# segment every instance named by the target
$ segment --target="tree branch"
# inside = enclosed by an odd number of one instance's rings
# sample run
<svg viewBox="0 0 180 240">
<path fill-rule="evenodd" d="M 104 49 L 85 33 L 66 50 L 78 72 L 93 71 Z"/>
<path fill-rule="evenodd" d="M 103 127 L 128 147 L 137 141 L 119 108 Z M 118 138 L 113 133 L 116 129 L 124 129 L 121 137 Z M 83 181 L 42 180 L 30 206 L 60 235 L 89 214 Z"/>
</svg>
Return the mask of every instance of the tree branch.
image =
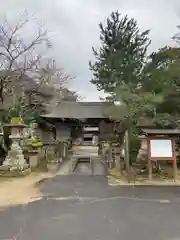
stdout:
<svg viewBox="0 0 180 240">
<path fill-rule="evenodd" d="M 8 77 L 11 73 L 16 71 L 21 72 L 21 76 L 22 75 L 29 71 L 33 70 L 36 64 L 40 61 L 41 55 L 35 53 L 39 45 L 43 45 L 47 46 L 49 42 L 47 35 L 47 30 L 39 29 L 36 37 L 30 42 L 26 44 L 24 40 L 21 35 L 21 31 L 25 28 L 27 23 L 29 23 L 29 19 L 27 18 L 20 20 L 12 29 L 11 24 L 5 21 L 5 23 L 0 25 L 0 55 L 1 57 L 0 62 L 1 68 L 3 72 L 3 78 L 0 79 L 1 82 L 0 87 L 0 98 L 3 102 L 3 89 L 7 84 Z"/>
</svg>

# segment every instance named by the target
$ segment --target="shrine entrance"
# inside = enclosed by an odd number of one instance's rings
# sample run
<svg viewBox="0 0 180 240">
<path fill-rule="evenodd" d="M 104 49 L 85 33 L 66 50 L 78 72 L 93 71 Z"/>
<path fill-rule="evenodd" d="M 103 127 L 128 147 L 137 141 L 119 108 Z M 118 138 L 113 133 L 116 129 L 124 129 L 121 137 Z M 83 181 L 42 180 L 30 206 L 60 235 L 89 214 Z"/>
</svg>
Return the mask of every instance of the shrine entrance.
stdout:
<svg viewBox="0 0 180 240">
<path fill-rule="evenodd" d="M 102 129 L 101 124 L 104 121 L 109 121 L 108 117 L 105 110 L 104 106 L 110 103 L 98 102 L 69 102 L 63 101 L 54 108 L 52 112 L 43 116 L 47 120 L 52 122 L 56 127 L 56 140 L 64 141 L 64 139 L 70 143 L 71 147 L 70 147 L 72 155 L 71 154 L 72 164 L 72 172 L 74 172 L 78 169 L 83 169 L 88 168 L 91 174 L 102 174 L 104 168 L 101 157 L 99 154 L 100 138 Z M 81 165 L 82 167 L 77 167 Z"/>
</svg>

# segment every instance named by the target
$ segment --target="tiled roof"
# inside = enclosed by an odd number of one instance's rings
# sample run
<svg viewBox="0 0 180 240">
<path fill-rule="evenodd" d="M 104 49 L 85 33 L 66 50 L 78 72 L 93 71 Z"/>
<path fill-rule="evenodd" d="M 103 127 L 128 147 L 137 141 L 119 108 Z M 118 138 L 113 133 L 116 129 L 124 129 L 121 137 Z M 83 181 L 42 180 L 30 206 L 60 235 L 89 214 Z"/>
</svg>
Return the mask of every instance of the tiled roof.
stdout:
<svg viewBox="0 0 180 240">
<path fill-rule="evenodd" d="M 96 118 L 108 118 L 108 117 L 105 113 L 104 108 L 107 103 L 101 102 L 81 102 L 63 101 L 54 108 L 50 114 L 43 115 L 42 117 L 49 118 L 72 118 L 77 119 Z"/>
</svg>

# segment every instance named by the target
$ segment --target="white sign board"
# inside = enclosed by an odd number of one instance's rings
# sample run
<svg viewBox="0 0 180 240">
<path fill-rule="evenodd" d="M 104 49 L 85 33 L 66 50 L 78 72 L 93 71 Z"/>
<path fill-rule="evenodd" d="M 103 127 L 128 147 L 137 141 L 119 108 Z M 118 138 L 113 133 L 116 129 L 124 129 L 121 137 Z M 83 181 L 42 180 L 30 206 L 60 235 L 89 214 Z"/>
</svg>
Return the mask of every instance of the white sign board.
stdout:
<svg viewBox="0 0 180 240">
<path fill-rule="evenodd" d="M 97 131 L 98 133 L 99 129 L 98 127 L 84 127 L 83 130 L 88 132 L 91 131 L 96 132 Z"/>
<path fill-rule="evenodd" d="M 150 145 L 151 157 L 154 158 L 164 158 L 162 157 L 167 158 L 172 158 L 173 156 L 172 145 L 172 141 L 170 140 L 161 139 L 158 139 L 154 140 L 150 140 Z"/>
</svg>

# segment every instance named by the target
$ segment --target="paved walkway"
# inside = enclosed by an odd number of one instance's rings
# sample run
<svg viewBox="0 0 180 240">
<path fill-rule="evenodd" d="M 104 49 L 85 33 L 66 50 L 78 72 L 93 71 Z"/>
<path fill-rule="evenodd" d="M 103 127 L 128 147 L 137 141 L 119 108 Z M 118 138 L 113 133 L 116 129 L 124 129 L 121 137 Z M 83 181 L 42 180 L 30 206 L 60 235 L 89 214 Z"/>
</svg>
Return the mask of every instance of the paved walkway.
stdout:
<svg viewBox="0 0 180 240">
<path fill-rule="evenodd" d="M 110 240 L 108 239 L 117 240 L 121 239 L 126 240 L 134 239 L 132 240 L 176 240 L 180 239 L 179 223 L 180 215 L 180 187 L 108 187 L 107 180 L 104 176 L 91 176 L 73 175 L 65 176 L 59 175 L 42 183 L 40 189 L 44 197 L 26 205 L 19 205 L 0 212 L 0 240 L 6 239 L 29 240 L 35 239 L 42 240 L 56 240 L 60 239 L 67 240 L 71 239 L 76 240 Z"/>
<path fill-rule="evenodd" d="M 72 163 L 71 159 L 66 161 L 65 161 L 60 168 L 56 174 L 57 175 L 68 175 L 71 170 Z"/>
<path fill-rule="evenodd" d="M 98 147 L 94 146 L 80 146 L 74 152 L 72 159 L 75 163 L 75 166 L 74 172 L 79 173 L 87 174 L 100 175 L 105 175 L 107 174 L 107 170 L 105 164 L 102 163 L 100 158 L 98 155 Z M 87 161 L 81 162 L 77 162 L 78 159 L 83 159 Z M 88 158 L 89 160 L 88 162 L 87 160 Z M 76 165 L 76 162 L 77 163 L 79 164 Z"/>
<path fill-rule="evenodd" d="M 52 176 L 43 182 L 36 191 L 41 194 L 40 199 L 37 193 L 30 196 L 29 200 L 16 202 L 16 206 L 10 207 L 6 209 L 1 209 L 0 214 L 0 240 L 30 240 L 34 239 L 43 240 L 56 240 L 60 239 L 67 240 L 71 239 L 76 240 L 117 240 L 121 239 L 126 240 L 176 240 L 180 239 L 179 223 L 180 215 L 180 187 L 127 186 L 110 187 L 106 177 L 102 176 L 83 175 L 78 173 L 74 174 L 68 174 L 71 169 L 71 159 L 62 165 L 56 176 Z M 16 192 L 17 199 L 22 199 L 22 185 L 13 186 L 13 191 Z M 95 170 L 98 170 L 98 165 Z"/>
</svg>

